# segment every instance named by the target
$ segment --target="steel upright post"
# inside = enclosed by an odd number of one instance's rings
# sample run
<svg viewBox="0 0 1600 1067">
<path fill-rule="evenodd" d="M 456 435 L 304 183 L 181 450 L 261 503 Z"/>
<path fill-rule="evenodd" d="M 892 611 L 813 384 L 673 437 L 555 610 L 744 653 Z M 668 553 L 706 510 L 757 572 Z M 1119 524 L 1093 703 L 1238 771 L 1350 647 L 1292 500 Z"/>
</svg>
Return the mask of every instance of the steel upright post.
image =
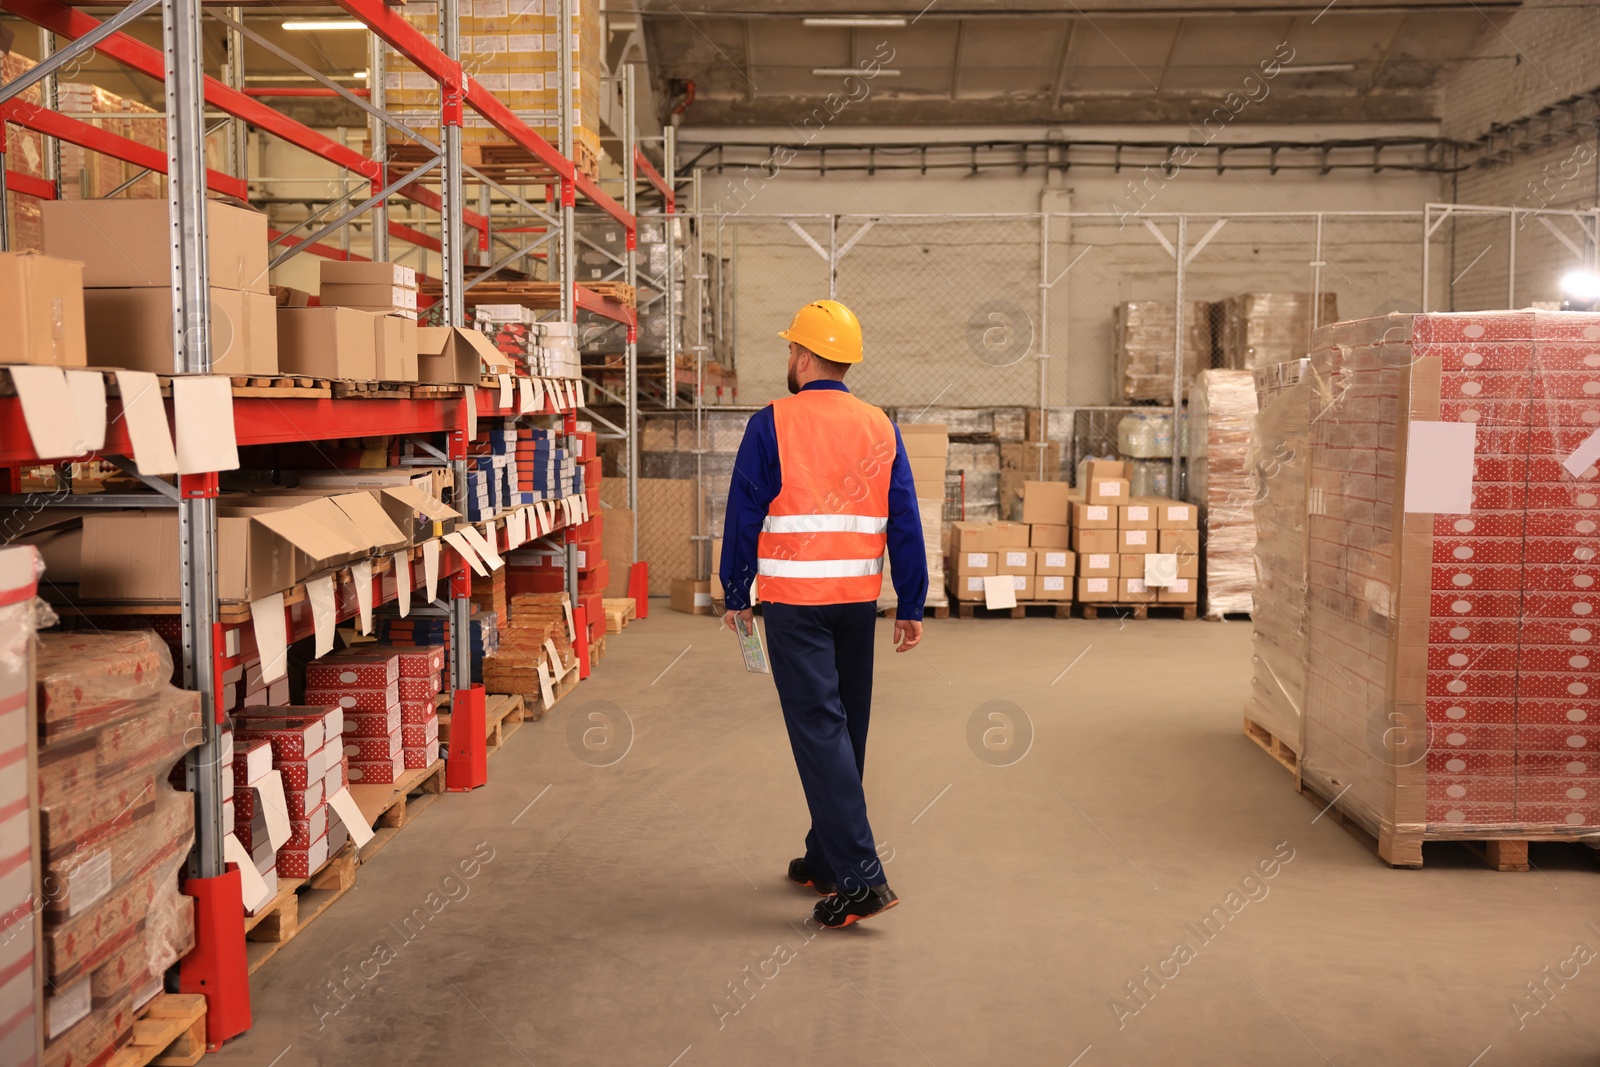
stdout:
<svg viewBox="0 0 1600 1067">
<path fill-rule="evenodd" d="M 626 401 L 625 426 L 627 438 L 628 506 L 637 516 L 639 446 L 638 435 L 638 362 L 637 323 L 627 326 L 626 350 Z M 636 89 L 634 64 L 627 63 L 623 71 L 624 154 L 626 161 L 625 209 L 637 219 L 637 138 L 635 93 Z M 636 291 L 638 281 L 637 268 L 637 239 L 628 242 L 625 252 L 627 285 Z M 635 541 L 633 559 L 637 562 L 637 518 L 633 524 Z"/>
<path fill-rule="evenodd" d="M 441 135 L 443 152 L 443 175 L 441 183 L 441 263 L 443 325 L 457 327 L 464 325 L 464 247 L 463 218 L 464 198 L 461 141 L 463 83 L 460 71 L 459 0 L 441 0 L 439 7 L 440 48 L 451 62 L 453 73 L 442 85 Z M 459 586 L 470 581 L 470 575 L 461 582 L 451 582 L 450 614 L 452 635 L 451 670 L 453 693 L 471 688 L 470 594 Z M 465 441 L 451 451 L 456 501 L 466 501 L 469 491 L 469 476 Z M 463 396 L 463 404 L 475 403 L 470 387 Z"/>
<path fill-rule="evenodd" d="M 387 46 L 380 36 L 371 34 L 369 40 L 368 79 L 369 103 L 380 111 L 386 109 L 386 72 Z M 370 255 L 372 260 L 381 262 L 389 260 L 388 208 L 386 199 L 374 205 L 370 215 L 371 230 Z M 371 145 L 371 157 L 378 166 L 378 173 L 374 181 L 374 193 L 387 185 L 387 125 L 375 116 L 369 116 L 368 126 Z"/>
<path fill-rule="evenodd" d="M 574 123 L 573 50 L 573 0 L 558 0 L 558 73 L 560 78 L 559 103 L 559 148 L 562 155 L 576 166 Z M 575 205 L 576 182 L 562 182 L 561 195 L 561 308 L 563 321 L 576 325 L 576 260 Z M 564 538 L 566 588 L 574 609 L 578 602 L 578 577 L 576 544 Z M 575 418 L 564 418 L 568 456 L 576 456 Z"/>
</svg>

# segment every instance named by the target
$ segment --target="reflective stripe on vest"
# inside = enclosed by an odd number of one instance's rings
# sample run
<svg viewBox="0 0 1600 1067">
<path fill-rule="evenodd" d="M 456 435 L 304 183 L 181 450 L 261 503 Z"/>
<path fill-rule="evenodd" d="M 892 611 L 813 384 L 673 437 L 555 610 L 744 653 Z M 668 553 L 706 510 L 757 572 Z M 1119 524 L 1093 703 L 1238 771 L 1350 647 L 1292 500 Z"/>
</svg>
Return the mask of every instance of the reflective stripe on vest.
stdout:
<svg viewBox="0 0 1600 1067">
<path fill-rule="evenodd" d="M 758 575 L 787 578 L 842 578 L 880 575 L 883 569 L 883 560 L 881 556 L 875 559 L 805 560 L 762 558 L 758 559 Z"/>
<path fill-rule="evenodd" d="M 781 476 L 780 491 L 770 504 L 759 536 L 757 572 L 759 597 L 765 602 L 805 605 L 852 603 L 876 600 L 881 589 L 887 535 L 889 479 L 897 453 L 894 427 L 882 411 L 839 389 L 807 389 L 772 404 Z"/>
<path fill-rule="evenodd" d="M 830 514 L 767 516 L 762 525 L 762 532 L 775 533 L 804 533 L 841 532 L 871 534 L 885 533 L 887 529 L 887 518 L 862 515 Z"/>
</svg>

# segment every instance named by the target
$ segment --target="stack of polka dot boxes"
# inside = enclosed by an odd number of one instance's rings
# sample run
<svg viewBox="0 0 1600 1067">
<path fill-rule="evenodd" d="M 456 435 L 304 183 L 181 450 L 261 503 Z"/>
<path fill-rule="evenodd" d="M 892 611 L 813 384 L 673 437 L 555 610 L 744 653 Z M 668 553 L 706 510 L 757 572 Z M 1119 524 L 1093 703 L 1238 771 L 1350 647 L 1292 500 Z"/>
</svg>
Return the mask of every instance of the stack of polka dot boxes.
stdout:
<svg viewBox="0 0 1600 1067">
<path fill-rule="evenodd" d="M 1313 405 L 1308 480 L 1308 685 L 1302 777 L 1376 835 L 1381 856 L 1393 864 L 1420 865 L 1422 840 L 1576 837 L 1600 832 L 1600 676 L 1595 662 L 1600 496 L 1600 314 L 1530 311 L 1392 316 L 1324 327 L 1313 341 L 1312 370 L 1320 379 Z"/>
</svg>

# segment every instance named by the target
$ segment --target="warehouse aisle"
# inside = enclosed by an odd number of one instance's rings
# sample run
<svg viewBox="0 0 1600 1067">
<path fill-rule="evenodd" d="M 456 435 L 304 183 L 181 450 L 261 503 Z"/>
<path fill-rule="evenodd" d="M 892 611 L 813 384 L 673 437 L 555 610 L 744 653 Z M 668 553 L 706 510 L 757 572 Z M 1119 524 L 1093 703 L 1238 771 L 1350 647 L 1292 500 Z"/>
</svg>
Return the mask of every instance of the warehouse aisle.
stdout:
<svg viewBox="0 0 1600 1067">
<path fill-rule="evenodd" d="M 255 1029 L 210 1063 L 289 1067 L 306 1064 L 641 1065 L 648 1067 L 809 1063 L 897 1065 L 1434 1064 L 1580 1063 L 1600 1044 L 1599 978 L 1572 978 L 1576 943 L 1600 949 L 1592 904 L 1596 876 L 1587 849 L 1562 847 L 1540 873 L 1494 874 L 1453 849 L 1429 850 L 1427 870 L 1391 871 L 1290 788 L 1289 776 L 1239 733 L 1252 641 L 1248 624 L 1024 620 L 929 622 L 923 653 L 891 657 L 881 624 L 878 699 L 867 764 L 873 825 L 902 907 L 850 930 L 815 934 L 800 925 L 815 899 L 782 877 L 805 829 L 804 806 L 770 680 L 743 673 L 730 635 L 664 607 L 614 638 L 604 666 L 546 721 L 522 729 L 490 763 L 491 787 L 438 802 L 361 871 L 358 887 L 270 962 L 254 981 Z M 982 740 L 1002 710 L 1032 744 L 994 752 Z M 594 712 L 619 725 L 609 756 L 584 748 L 583 729 L 606 729 Z M 1570 975 L 1538 1005 L 1523 986 L 1547 968 Z"/>
</svg>

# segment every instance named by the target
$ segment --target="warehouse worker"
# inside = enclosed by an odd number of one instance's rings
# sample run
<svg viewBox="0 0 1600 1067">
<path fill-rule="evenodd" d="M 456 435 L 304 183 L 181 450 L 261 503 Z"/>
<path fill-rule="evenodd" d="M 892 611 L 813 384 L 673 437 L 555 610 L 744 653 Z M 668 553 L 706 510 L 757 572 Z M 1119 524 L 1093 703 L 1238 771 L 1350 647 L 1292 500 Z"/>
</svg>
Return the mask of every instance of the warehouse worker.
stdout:
<svg viewBox="0 0 1600 1067">
<path fill-rule="evenodd" d="M 920 643 L 928 577 L 921 522 L 910 467 L 898 430 L 881 409 L 854 398 L 842 381 L 848 366 L 862 361 L 862 333 L 856 315 L 835 300 L 821 300 L 801 308 L 781 336 L 789 342 L 786 396 L 751 416 L 737 456 L 728 497 L 720 572 L 730 629 L 739 615 L 751 626 L 750 590 L 753 579 L 764 607 L 768 655 L 812 821 L 804 856 L 789 863 L 789 878 L 824 895 L 812 915 L 830 929 L 843 927 L 898 904 L 878 859 L 866 811 L 862 779 L 871 698 L 874 630 L 885 548 L 889 554 L 898 602 L 893 642 L 902 653 Z"/>
</svg>

